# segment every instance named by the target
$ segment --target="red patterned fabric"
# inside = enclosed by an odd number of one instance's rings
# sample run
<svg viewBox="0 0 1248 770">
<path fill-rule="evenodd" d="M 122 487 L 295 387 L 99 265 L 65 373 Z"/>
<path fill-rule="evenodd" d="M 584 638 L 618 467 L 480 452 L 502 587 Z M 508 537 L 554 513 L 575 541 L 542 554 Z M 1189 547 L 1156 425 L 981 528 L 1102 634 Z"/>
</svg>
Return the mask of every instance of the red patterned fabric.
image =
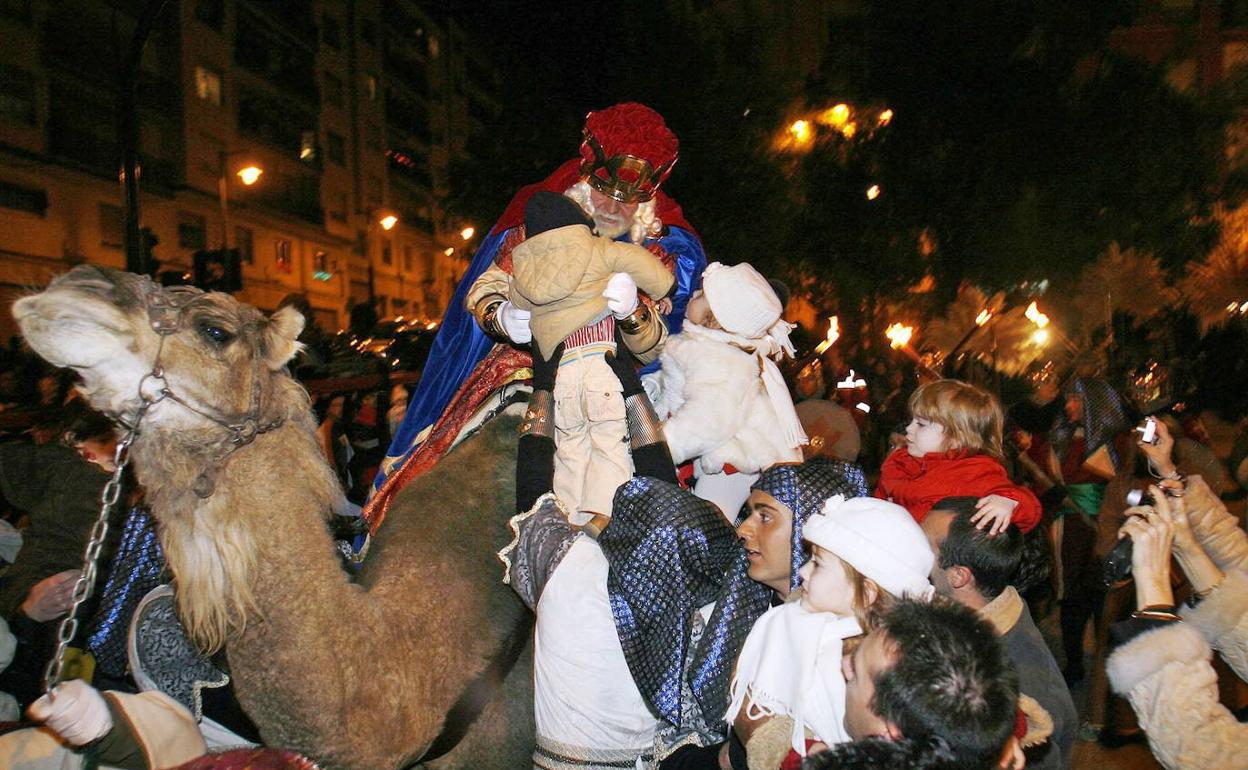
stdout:
<svg viewBox="0 0 1248 770">
<path fill-rule="evenodd" d="M 387 514 L 394 497 L 410 480 L 423 474 L 445 455 L 464 426 L 491 394 L 507 383 L 531 378 L 531 354 L 502 344 L 495 346 L 459 389 L 443 414 L 433 426 L 426 440 L 417 447 L 398 472 L 390 475 L 382 487 L 364 508 L 363 515 L 369 525 L 370 533 L 375 534 Z"/>
<path fill-rule="evenodd" d="M 209 754 L 178 766 L 175 770 L 320 770 L 319 766 L 305 757 L 294 752 L 276 749 L 257 748 L 253 749 L 238 749 Z"/>
<path fill-rule="evenodd" d="M 914 457 L 903 447 L 894 451 L 883 463 L 875 496 L 892 501 L 906 508 L 920 523 L 935 503 L 947 496 L 972 496 L 981 497 L 994 494 L 1018 501 L 1011 521 L 1026 534 L 1040 522 L 1041 508 L 1039 501 L 1031 491 L 1012 482 L 1001 463 L 990 456 L 957 450 L 943 453 L 930 453 L 921 458 Z"/>
</svg>

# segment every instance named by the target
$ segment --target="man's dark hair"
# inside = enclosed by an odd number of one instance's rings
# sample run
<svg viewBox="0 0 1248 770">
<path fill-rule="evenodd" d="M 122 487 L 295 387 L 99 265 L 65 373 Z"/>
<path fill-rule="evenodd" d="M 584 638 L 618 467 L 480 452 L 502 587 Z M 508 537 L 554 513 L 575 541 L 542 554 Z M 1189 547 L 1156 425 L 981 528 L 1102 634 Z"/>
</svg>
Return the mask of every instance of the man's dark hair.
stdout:
<svg viewBox="0 0 1248 770">
<path fill-rule="evenodd" d="M 917 740 L 903 738 L 893 741 L 880 737 L 873 737 L 859 741 L 837 744 L 825 751 L 808 756 L 803 762 L 801 770 L 878 770 L 882 768 L 896 768 L 900 770 L 953 770 L 958 767 L 957 759 L 943 740 L 933 737 Z"/>
<path fill-rule="evenodd" d="M 944 569 L 959 565 L 968 568 L 974 576 L 979 593 L 987 599 L 995 598 L 1011 583 L 1018 571 L 1023 552 L 1023 535 L 1016 526 L 1010 524 L 1004 532 L 994 536 L 989 534 L 989 528 L 978 529 L 971 519 L 976 513 L 977 496 L 944 497 L 932 507 L 931 511 L 946 511 L 954 514 L 946 537 L 940 548 L 939 566 Z"/>
<path fill-rule="evenodd" d="M 879 716 L 895 724 L 905 738 L 911 741 L 941 740 L 955 759 L 949 766 L 970 770 L 994 768 L 1014 729 L 1018 698 L 1017 678 L 1004 649 L 992 626 L 974 611 L 958 603 L 939 598 L 931 603 L 915 600 L 902 600 L 882 619 L 881 631 L 886 634 L 896 657 L 896 665 L 876 676 L 873 708 Z"/>
</svg>

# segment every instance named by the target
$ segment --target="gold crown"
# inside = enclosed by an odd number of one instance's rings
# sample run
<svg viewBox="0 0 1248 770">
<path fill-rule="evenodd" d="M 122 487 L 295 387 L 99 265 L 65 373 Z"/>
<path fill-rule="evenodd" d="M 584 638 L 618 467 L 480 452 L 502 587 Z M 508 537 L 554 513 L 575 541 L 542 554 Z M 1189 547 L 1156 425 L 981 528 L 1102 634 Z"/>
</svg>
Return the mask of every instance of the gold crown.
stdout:
<svg viewBox="0 0 1248 770">
<path fill-rule="evenodd" d="M 593 156 L 583 159 L 580 168 L 581 178 L 597 191 L 618 201 L 628 203 L 649 201 L 656 195 L 660 186 L 670 173 L 679 156 L 675 156 L 656 168 L 647 159 L 631 154 L 623 154 L 609 157 L 587 127 L 584 133 L 582 152 L 587 148 Z"/>
</svg>

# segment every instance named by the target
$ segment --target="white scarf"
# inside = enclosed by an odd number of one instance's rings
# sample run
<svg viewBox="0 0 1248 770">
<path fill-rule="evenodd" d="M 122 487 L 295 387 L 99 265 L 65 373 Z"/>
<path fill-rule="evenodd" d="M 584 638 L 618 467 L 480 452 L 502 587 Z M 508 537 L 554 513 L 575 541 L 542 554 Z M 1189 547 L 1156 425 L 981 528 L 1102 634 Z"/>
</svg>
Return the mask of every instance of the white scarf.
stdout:
<svg viewBox="0 0 1248 770">
<path fill-rule="evenodd" d="M 782 375 L 772 358 L 793 357 L 795 351 L 788 335 L 794 325 L 779 319 L 763 337 L 749 338 L 720 329 L 710 329 L 685 319 L 681 333 L 697 339 L 731 345 L 754 355 L 758 363 L 763 385 L 777 420 L 777 427 L 786 447 L 797 448 L 808 443 L 808 439 L 796 414 L 789 391 Z"/>
<path fill-rule="evenodd" d="M 846 686 L 841 668 L 843 640 L 863 633 L 856 619 L 823 612 L 809 612 L 796 601 L 769 609 L 754 625 L 739 656 L 731 690 L 731 702 L 725 718 L 731 725 L 748 696 L 750 703 L 746 716 L 752 719 L 785 714 L 794 719 L 791 747 L 803 757 L 806 753 L 805 728 L 809 727 L 817 739 L 830 745 L 851 740 L 844 727 Z"/>
</svg>

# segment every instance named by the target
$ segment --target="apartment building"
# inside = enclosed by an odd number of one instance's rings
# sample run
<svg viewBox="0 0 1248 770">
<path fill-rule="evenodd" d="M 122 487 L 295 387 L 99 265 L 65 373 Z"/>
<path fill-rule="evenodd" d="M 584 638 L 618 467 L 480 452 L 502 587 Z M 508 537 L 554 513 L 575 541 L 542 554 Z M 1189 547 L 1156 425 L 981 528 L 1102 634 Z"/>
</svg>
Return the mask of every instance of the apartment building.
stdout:
<svg viewBox="0 0 1248 770">
<path fill-rule="evenodd" d="M 463 229 L 487 224 L 452 221 L 439 205 L 454 183 L 449 170 L 473 131 L 483 131 L 497 111 L 496 82 L 482 50 L 450 17 L 435 19 L 413 0 L 314 0 L 288 3 L 263 0 L 170 0 L 156 20 L 136 77 L 141 225 L 157 236 L 153 254 L 170 276 L 190 272 L 195 251 L 237 247 L 242 259 L 242 300 L 272 310 L 290 292 L 308 296 L 318 324 L 330 332 L 342 327 L 355 304 L 372 302 L 380 316 L 440 318 L 480 232 L 465 240 Z M 138 0 L 0 0 L 0 152 L 0 335 L 15 331 L 6 309 L 15 295 L 78 263 L 124 268 L 124 223 L 117 122 L 117 65 L 147 4 Z"/>
</svg>

